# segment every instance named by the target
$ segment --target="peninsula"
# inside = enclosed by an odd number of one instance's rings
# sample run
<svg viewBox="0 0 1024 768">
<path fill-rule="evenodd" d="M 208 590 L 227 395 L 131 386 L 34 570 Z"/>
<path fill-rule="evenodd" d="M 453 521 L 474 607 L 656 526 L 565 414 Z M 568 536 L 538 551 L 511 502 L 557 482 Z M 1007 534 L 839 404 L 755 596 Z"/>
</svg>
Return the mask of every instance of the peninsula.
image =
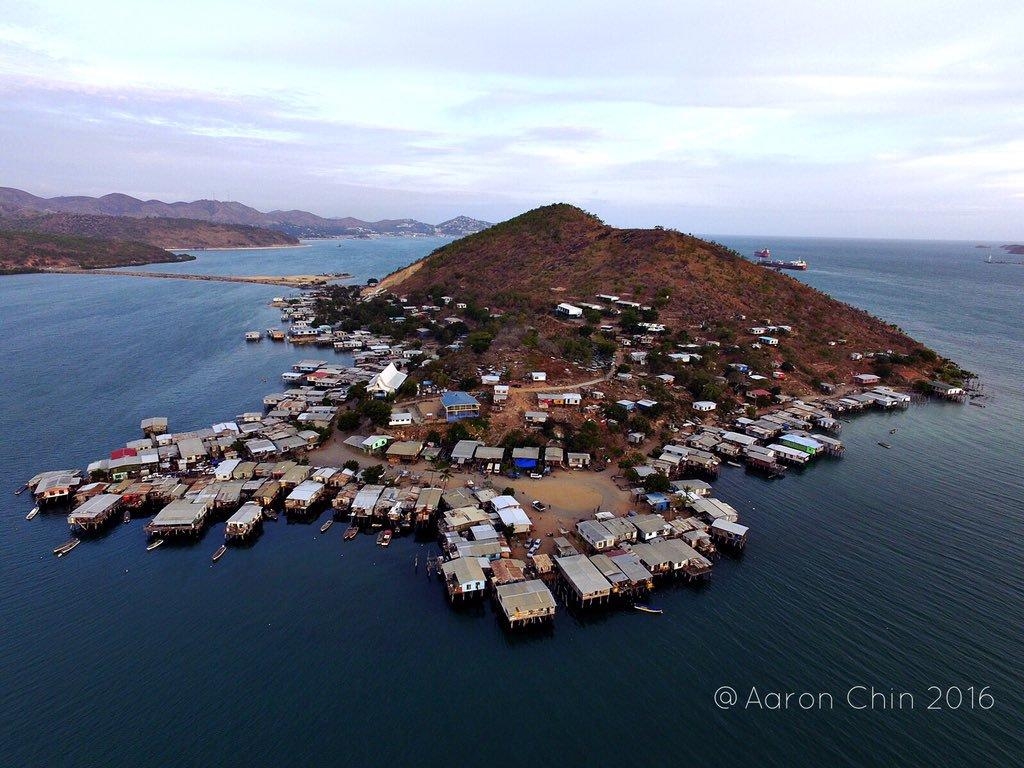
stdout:
<svg viewBox="0 0 1024 768">
<path fill-rule="evenodd" d="M 169 252 L 173 250 L 216 248 L 278 247 L 297 245 L 299 240 L 280 232 L 246 225 L 213 223 L 187 219 L 166 219 L 56 213 L 41 214 L 23 213 L 0 217 L 0 274 L 35 272 L 57 269 L 94 269 L 187 261 L 195 257 Z"/>
<path fill-rule="evenodd" d="M 75 536 L 52 550 L 59 558 L 108 525 L 143 519 L 150 552 L 170 538 L 197 538 L 222 521 L 224 541 L 210 557 L 217 564 L 235 543 L 253 540 L 281 515 L 310 524 L 322 517 L 321 538 L 338 519 L 348 520 L 343 543 L 370 532 L 383 549 L 405 534 L 438 544 L 423 554 L 425 572 L 438 575 L 452 604 L 490 595 L 508 629 L 551 624 L 561 603 L 581 610 L 610 605 L 657 613 L 643 601 L 659 585 L 704 581 L 719 558 L 746 549 L 751 530 L 739 521 L 745 513 L 714 493 L 713 483 L 725 464 L 778 479 L 790 469 L 843 457 L 840 414 L 903 408 L 924 394 L 962 402 L 970 396 L 970 375 L 886 323 L 716 245 L 672 230 L 616 230 L 573 206 L 555 205 L 535 210 L 450 245 L 366 288 L 330 284 L 272 300 L 288 330 L 266 329 L 271 340 L 332 350 L 340 360 L 302 358 L 281 374 L 282 391 L 266 394 L 262 408 L 198 429 L 171 433 L 163 416 L 141 421 L 143 437 L 110 447 L 85 469 L 44 470 L 26 482 L 37 504 L 27 519 L 49 509 L 62 509 Z"/>
</svg>

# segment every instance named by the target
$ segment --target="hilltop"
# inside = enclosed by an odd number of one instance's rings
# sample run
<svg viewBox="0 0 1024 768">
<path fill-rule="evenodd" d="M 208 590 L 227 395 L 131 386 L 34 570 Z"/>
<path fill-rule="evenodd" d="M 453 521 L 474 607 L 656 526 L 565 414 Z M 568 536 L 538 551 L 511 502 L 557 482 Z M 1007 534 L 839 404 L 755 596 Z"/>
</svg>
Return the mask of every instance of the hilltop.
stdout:
<svg viewBox="0 0 1024 768">
<path fill-rule="evenodd" d="M 467 305 L 466 327 L 489 342 L 476 344 L 476 365 L 502 367 L 514 360 L 537 366 L 548 360 L 589 365 L 614 353 L 623 370 L 650 375 L 666 373 L 676 376 L 676 383 L 696 382 L 690 392 L 721 391 L 727 384 L 738 396 L 755 385 L 793 394 L 805 393 L 823 382 L 848 383 L 854 373 L 875 372 L 891 383 L 906 383 L 933 375 L 942 361 L 932 352 L 891 324 L 814 289 L 785 274 L 765 268 L 716 243 L 667 229 L 618 229 L 569 204 L 541 207 L 440 248 L 421 260 L 385 278 L 377 292 L 392 292 L 405 305 L 440 303 L 445 296 Z M 554 312 L 561 301 L 585 308 L 581 318 L 566 318 Z M 742 364 L 765 378 L 750 383 L 732 374 Z M 695 352 L 696 366 L 667 358 L 679 352 Z M 647 350 L 647 362 L 637 366 L 633 351 Z M 773 326 L 777 331 L 752 333 L 758 326 Z M 598 298 L 599 293 L 620 298 L 618 303 Z M 778 346 L 760 341 L 760 335 L 773 337 Z"/>
<path fill-rule="evenodd" d="M 119 216 L 84 214 L 53 213 L 49 214 L 34 214 L 0 218 L 0 230 L 138 242 L 165 249 L 264 247 L 294 245 L 299 242 L 296 238 L 277 231 L 246 225 L 216 223 L 180 218 L 138 218 Z"/>
<path fill-rule="evenodd" d="M 462 216 L 434 225 L 407 218 L 371 222 L 352 217 L 325 218 L 303 210 L 276 210 L 264 212 L 238 202 L 203 199 L 189 202 L 182 201 L 169 203 L 153 199 L 144 201 L 124 194 L 114 193 L 99 197 L 79 196 L 40 197 L 18 189 L 0 187 L 0 215 L 19 215 L 32 212 L 81 214 L 91 216 L 106 216 L 140 218 L 187 219 L 223 224 L 244 225 L 275 230 L 293 237 L 327 237 L 346 236 L 363 237 L 379 235 L 404 236 L 449 236 L 458 237 L 487 228 L 489 223 Z"/>
<path fill-rule="evenodd" d="M 173 254 L 161 248 L 138 242 L 26 232 L 0 231 L 0 274 L 24 273 L 72 267 L 90 269 L 185 261 L 192 260 L 193 256 Z"/>
</svg>

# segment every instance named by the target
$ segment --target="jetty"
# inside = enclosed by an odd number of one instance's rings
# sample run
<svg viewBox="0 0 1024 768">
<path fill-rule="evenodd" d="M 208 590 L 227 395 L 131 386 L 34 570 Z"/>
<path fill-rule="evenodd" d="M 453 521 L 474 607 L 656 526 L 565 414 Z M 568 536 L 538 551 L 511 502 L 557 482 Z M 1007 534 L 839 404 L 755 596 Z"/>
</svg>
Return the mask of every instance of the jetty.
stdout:
<svg viewBox="0 0 1024 768">
<path fill-rule="evenodd" d="M 45 273 L 133 277 L 235 283 L 249 283 L 296 288 L 312 288 L 327 285 L 333 281 L 351 278 L 349 273 L 340 273 L 320 275 L 283 275 L 279 276 L 267 275 L 236 276 L 187 273 L 173 273 L 136 270 L 115 270 L 74 268 L 66 268 L 40 270 Z"/>
</svg>

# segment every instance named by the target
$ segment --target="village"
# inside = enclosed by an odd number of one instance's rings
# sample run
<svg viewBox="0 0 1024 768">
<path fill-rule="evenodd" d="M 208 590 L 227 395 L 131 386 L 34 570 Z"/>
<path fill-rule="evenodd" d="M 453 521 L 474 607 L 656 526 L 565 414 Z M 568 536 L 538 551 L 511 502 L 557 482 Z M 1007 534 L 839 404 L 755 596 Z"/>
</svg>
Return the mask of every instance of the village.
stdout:
<svg viewBox="0 0 1024 768">
<path fill-rule="evenodd" d="M 699 583 L 710 577 L 717 559 L 744 551 L 751 533 L 735 507 L 714 496 L 711 484 L 725 465 L 775 478 L 792 468 L 842 456 L 841 419 L 862 410 L 907 408 L 913 396 L 882 385 L 875 373 L 856 374 L 844 391 L 809 399 L 773 395 L 758 385 L 767 378 L 751 370 L 733 370 L 749 379 L 748 407 L 724 414 L 714 400 L 692 400 L 686 419 L 665 412 L 635 384 L 642 376 L 644 337 L 661 332 L 655 325 L 624 339 L 602 374 L 558 366 L 528 371 L 515 381 L 494 370 L 481 370 L 471 391 L 441 387 L 428 378 L 411 379 L 409 370 L 444 353 L 421 332 L 414 343 L 362 327 L 349 330 L 314 324 L 318 293 L 274 301 L 291 327 L 284 336 L 292 343 L 326 346 L 351 357 L 350 365 L 314 358 L 301 359 L 281 375 L 282 391 L 267 394 L 261 408 L 199 430 L 171 432 L 167 418 L 151 417 L 140 422 L 141 435 L 80 470 L 44 471 L 19 490 L 32 492 L 39 511 L 65 511 L 73 538 L 53 550 L 60 558 L 107 526 L 139 520 L 151 551 L 169 540 L 198 541 L 222 523 L 223 542 L 211 557 L 216 563 L 233 543 L 255 540 L 279 516 L 314 524 L 326 535 L 335 521 L 347 521 L 340 543 L 370 533 L 383 548 L 402 536 L 437 542 L 438 550 L 424 566 L 440 577 L 444 594 L 454 604 L 490 597 L 508 628 L 551 624 L 560 603 L 574 611 L 607 606 L 653 611 L 646 598 L 661 583 Z M 785 327 L 751 326 L 752 343 L 770 347 Z M 964 389 L 937 381 L 929 385 L 935 396 L 965 400 Z M 586 308 L 559 302 L 552 314 L 576 319 Z M 420 315 L 440 312 L 444 304 L 411 308 Z M 620 433 L 625 449 L 611 448 L 610 431 Z M 566 373 L 590 377 L 582 382 L 564 381 Z M 633 361 L 627 379 L 617 361 Z M 671 376 L 649 376 L 665 389 Z M 605 305 L 624 301 L 616 296 L 600 296 Z M 678 353 L 692 359 L 701 353 L 688 348 Z"/>
</svg>

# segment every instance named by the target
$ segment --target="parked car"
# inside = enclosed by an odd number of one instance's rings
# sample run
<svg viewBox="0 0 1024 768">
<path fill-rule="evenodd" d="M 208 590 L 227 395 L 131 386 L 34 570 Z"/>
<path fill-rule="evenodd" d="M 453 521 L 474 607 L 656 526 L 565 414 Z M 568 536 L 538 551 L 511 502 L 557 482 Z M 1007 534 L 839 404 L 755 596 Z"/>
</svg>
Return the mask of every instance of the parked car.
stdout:
<svg viewBox="0 0 1024 768">
<path fill-rule="evenodd" d="M 541 479 L 543 478 L 543 474 L 535 472 L 531 472 L 528 476 L 532 479 Z"/>
<path fill-rule="evenodd" d="M 538 500 L 533 500 L 532 506 L 536 511 L 542 512 L 548 509 L 548 505 L 547 505 L 542 502 Z"/>
</svg>

